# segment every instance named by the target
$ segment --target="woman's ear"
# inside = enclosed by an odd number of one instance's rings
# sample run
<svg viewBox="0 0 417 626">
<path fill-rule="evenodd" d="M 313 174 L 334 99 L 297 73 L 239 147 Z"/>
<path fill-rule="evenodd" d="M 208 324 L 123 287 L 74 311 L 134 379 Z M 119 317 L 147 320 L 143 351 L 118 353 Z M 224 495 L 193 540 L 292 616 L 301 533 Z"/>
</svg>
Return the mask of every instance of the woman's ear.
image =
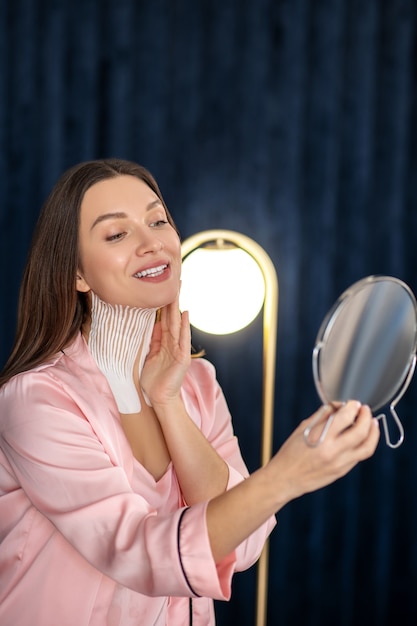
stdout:
<svg viewBox="0 0 417 626">
<path fill-rule="evenodd" d="M 80 272 L 78 270 L 76 278 L 76 287 L 77 291 L 85 293 L 89 292 L 91 289 L 87 282 L 85 280 L 82 276 Z"/>
</svg>

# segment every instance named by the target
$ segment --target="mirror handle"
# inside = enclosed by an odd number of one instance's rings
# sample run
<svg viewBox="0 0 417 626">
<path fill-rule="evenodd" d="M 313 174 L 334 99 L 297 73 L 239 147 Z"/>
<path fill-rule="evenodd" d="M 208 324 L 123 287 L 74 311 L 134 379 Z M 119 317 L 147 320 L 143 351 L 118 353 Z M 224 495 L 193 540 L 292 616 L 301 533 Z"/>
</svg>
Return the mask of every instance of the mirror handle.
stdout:
<svg viewBox="0 0 417 626">
<path fill-rule="evenodd" d="M 395 408 L 408 386 L 414 373 L 416 362 L 416 355 L 414 354 L 410 367 L 400 392 L 390 405 L 390 412 L 398 428 L 399 434 L 399 438 L 395 444 L 391 440 L 386 417 L 385 414 L 381 414 L 375 417 L 382 421 L 386 443 L 391 448 L 397 448 L 404 442 L 404 429 Z"/>
<path fill-rule="evenodd" d="M 320 445 L 324 440 L 331 425 L 335 417 L 335 413 L 332 413 L 327 419 L 325 423 L 319 438 L 315 441 L 310 441 L 310 435 L 311 431 L 317 424 L 322 418 L 320 411 L 319 413 L 309 426 L 305 428 L 303 435 L 305 443 L 310 447 L 316 447 Z"/>
<path fill-rule="evenodd" d="M 394 408 L 391 404 L 390 411 L 398 428 L 399 433 L 399 437 L 396 443 L 393 443 L 391 440 L 387 422 L 386 414 L 380 414 L 376 416 L 376 420 L 381 420 L 383 427 L 386 442 L 387 446 L 394 449 L 398 447 L 403 443 L 404 437 L 404 430 L 401 422 Z"/>
</svg>

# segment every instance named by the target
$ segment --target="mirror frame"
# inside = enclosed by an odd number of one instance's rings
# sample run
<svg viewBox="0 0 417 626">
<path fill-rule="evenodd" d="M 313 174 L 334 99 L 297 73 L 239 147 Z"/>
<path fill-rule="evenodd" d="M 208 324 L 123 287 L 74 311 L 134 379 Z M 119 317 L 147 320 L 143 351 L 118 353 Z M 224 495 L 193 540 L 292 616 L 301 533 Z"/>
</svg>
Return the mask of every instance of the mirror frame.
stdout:
<svg viewBox="0 0 417 626">
<path fill-rule="evenodd" d="M 386 442 L 389 447 L 395 448 L 402 444 L 404 437 L 404 430 L 395 408 L 398 403 L 403 396 L 411 381 L 414 373 L 416 362 L 417 338 L 417 304 L 415 296 L 409 286 L 398 278 L 382 275 L 371 275 L 356 282 L 343 292 L 324 318 L 316 338 L 312 356 L 313 377 L 318 394 L 323 403 L 329 405 L 335 405 L 335 399 L 331 400 L 326 396 L 320 374 L 320 355 L 332 330 L 338 316 L 348 304 L 350 298 L 364 289 L 368 285 L 372 285 L 383 281 L 397 284 L 406 292 L 413 307 L 415 319 L 413 339 L 408 360 L 404 365 L 404 375 L 398 382 L 387 401 L 374 407 L 375 411 L 389 404 L 390 411 L 399 431 L 399 437 L 396 443 L 391 441 L 387 421 L 385 414 L 380 414 L 376 416 L 383 424 Z M 311 431 L 315 424 L 311 424 L 304 432 L 304 438 L 309 445 L 314 447 L 322 443 L 333 420 L 334 413 L 328 419 L 317 441 L 313 443 L 309 437 Z"/>
</svg>

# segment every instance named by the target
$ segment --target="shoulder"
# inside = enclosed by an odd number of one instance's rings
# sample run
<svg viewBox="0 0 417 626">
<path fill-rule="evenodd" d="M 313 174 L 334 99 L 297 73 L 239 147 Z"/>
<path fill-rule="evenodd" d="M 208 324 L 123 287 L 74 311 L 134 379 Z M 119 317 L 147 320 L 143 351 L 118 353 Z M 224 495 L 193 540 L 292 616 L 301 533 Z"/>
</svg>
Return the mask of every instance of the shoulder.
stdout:
<svg viewBox="0 0 417 626">
<path fill-rule="evenodd" d="M 6 397 L 17 394 L 27 394 L 33 391 L 40 385 L 50 384 L 51 380 L 55 380 L 57 382 L 64 377 L 63 372 L 72 371 L 77 362 L 83 363 L 82 353 L 83 353 L 82 339 L 81 335 L 78 335 L 65 349 L 58 352 L 37 366 L 17 374 L 4 384 L 0 390 L 0 395 Z"/>
<path fill-rule="evenodd" d="M 6 383 L 0 390 L 0 422 L 2 430 L 37 419 L 39 410 L 43 411 L 42 407 L 62 405 L 65 394 L 62 386 L 59 381 L 52 373 L 59 359 L 49 362 L 30 370 L 17 374 Z"/>
<path fill-rule="evenodd" d="M 30 370 L 17 374 L 6 383 L 0 390 L 0 423 L 3 428 L 32 420 L 54 408 L 55 412 L 67 409 L 78 412 L 74 407 L 79 404 L 79 399 L 85 394 L 91 395 L 93 388 L 98 387 L 95 379 L 99 377 L 99 373 L 90 362 L 82 344 L 82 338 L 78 337 L 63 351 L 58 353 L 42 364 Z"/>
<path fill-rule="evenodd" d="M 189 372 L 190 376 L 214 379 L 216 378 L 216 371 L 214 365 L 204 357 L 197 357 L 191 359 L 191 363 L 189 368 Z"/>
<path fill-rule="evenodd" d="M 59 353 L 41 364 L 28 370 L 21 372 L 15 375 L 2 386 L 0 390 L 0 398 L 2 402 L 10 398 L 14 398 L 22 396 L 29 396 L 36 392 L 37 387 L 46 385 L 51 378 L 51 373 L 57 366 L 63 357 L 63 353 Z"/>
<path fill-rule="evenodd" d="M 205 358 L 201 357 L 191 359 L 191 363 L 185 380 L 185 385 L 190 385 L 193 387 L 197 387 L 201 390 L 207 392 L 215 390 L 218 386 L 215 367 L 212 363 Z"/>
<path fill-rule="evenodd" d="M 214 365 L 206 359 L 199 357 L 192 360 L 188 371 L 183 383 L 182 392 L 183 399 L 189 412 L 197 422 L 197 415 L 199 415 L 199 420 L 210 417 L 210 420 L 214 414 L 217 401 L 222 392 L 216 378 L 216 373 Z"/>
</svg>

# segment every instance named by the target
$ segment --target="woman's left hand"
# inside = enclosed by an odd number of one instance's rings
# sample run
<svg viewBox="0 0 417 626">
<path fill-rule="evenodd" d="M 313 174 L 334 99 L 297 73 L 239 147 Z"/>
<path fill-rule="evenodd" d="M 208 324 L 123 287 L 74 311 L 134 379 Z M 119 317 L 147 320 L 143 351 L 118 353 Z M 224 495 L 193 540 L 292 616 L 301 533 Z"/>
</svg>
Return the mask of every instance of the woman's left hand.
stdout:
<svg viewBox="0 0 417 626">
<path fill-rule="evenodd" d="M 181 387 L 191 360 L 191 336 L 188 312 L 180 313 L 178 299 L 161 309 L 161 318 L 155 325 L 150 347 L 150 351 L 145 362 L 140 382 L 151 403 L 161 428 L 181 489 L 184 500 L 188 505 L 210 499 L 224 492 L 227 486 L 229 474 L 228 466 L 208 440 L 187 412 L 180 394 Z"/>
<path fill-rule="evenodd" d="M 140 381 L 141 386 L 154 407 L 166 405 L 178 398 L 181 387 L 191 359 L 191 336 L 188 312 L 180 313 L 178 296 L 175 301 L 165 306 L 161 310 L 160 318 L 155 324 L 150 346 L 150 350 L 144 365 Z"/>
</svg>

